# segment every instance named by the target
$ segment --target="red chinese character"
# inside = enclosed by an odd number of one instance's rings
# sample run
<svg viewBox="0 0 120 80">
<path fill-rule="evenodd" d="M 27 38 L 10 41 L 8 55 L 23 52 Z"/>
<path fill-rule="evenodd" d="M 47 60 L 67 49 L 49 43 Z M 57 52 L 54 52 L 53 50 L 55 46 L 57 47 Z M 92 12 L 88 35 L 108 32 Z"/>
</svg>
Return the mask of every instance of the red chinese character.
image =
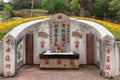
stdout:
<svg viewBox="0 0 120 80">
<path fill-rule="evenodd" d="M 55 44 L 53 45 L 58 47 L 58 44 L 57 43 L 53 43 Z"/>
<path fill-rule="evenodd" d="M 65 25 L 63 22 L 62 27 L 65 28 L 66 23 Z"/>
<path fill-rule="evenodd" d="M 69 27 L 69 23 L 67 26 Z"/>
<path fill-rule="evenodd" d="M 107 56 L 107 62 L 110 62 L 110 56 Z"/>
<path fill-rule="evenodd" d="M 7 39 L 6 42 L 7 45 L 10 45 L 11 41 L 10 39 Z"/>
<path fill-rule="evenodd" d="M 61 60 L 57 60 L 57 64 L 59 65 L 63 63 L 62 62 Z"/>
<path fill-rule="evenodd" d="M 11 61 L 10 58 L 10 56 L 8 54 L 5 58 L 5 61 Z"/>
<path fill-rule="evenodd" d="M 65 43 L 62 43 L 62 46 L 65 47 Z"/>
<path fill-rule="evenodd" d="M 67 40 L 68 43 L 71 41 Z"/>
<path fill-rule="evenodd" d="M 62 16 L 60 15 L 59 14 L 58 19 L 62 19 Z"/>
<path fill-rule="evenodd" d="M 74 60 L 70 60 L 70 65 L 73 65 L 74 64 Z"/>
<path fill-rule="evenodd" d="M 45 59 L 44 62 L 44 64 L 49 64 L 49 60 L 47 59 Z"/>
<path fill-rule="evenodd" d="M 62 42 L 65 42 L 65 38 L 62 38 Z"/>
<path fill-rule="evenodd" d="M 78 48 L 79 46 L 80 41 L 79 43 L 79 41 L 75 41 L 74 44 L 75 44 L 75 48 Z"/>
<path fill-rule="evenodd" d="M 11 74 L 11 72 L 9 71 L 8 72 L 7 70 L 6 75 L 8 78 Z"/>
<path fill-rule="evenodd" d="M 106 72 L 105 77 L 107 78 L 111 77 L 110 76 L 109 72 Z"/>
<path fill-rule="evenodd" d="M 55 39 L 55 42 L 58 42 L 57 36 Z"/>
<path fill-rule="evenodd" d="M 41 48 L 44 48 L 45 43 L 46 42 L 42 41 L 39 43 L 41 44 Z"/>
<path fill-rule="evenodd" d="M 7 47 L 6 51 L 7 53 L 11 52 L 11 48 Z"/>
<path fill-rule="evenodd" d="M 58 26 L 58 24 L 55 24 L 54 27 L 57 28 Z"/>
<path fill-rule="evenodd" d="M 110 41 L 108 39 L 107 41 L 106 39 L 105 44 L 109 46 L 110 45 Z"/>
<path fill-rule="evenodd" d="M 105 69 L 107 70 L 111 70 L 110 65 L 109 63 L 108 65 L 106 65 Z"/>
<path fill-rule="evenodd" d="M 106 48 L 105 52 L 106 50 L 106 54 L 107 52 L 108 54 L 112 51 L 111 50 L 110 48 Z"/>
<path fill-rule="evenodd" d="M 7 64 L 6 67 L 8 69 L 10 69 L 11 65 L 9 64 Z"/>
</svg>

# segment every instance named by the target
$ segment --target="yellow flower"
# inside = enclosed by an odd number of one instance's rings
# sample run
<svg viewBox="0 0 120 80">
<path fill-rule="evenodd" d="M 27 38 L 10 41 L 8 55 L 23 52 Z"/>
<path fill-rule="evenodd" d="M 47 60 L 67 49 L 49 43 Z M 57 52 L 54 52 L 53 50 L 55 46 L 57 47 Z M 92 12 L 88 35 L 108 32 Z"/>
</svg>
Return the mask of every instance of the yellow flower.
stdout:
<svg viewBox="0 0 120 80">
<path fill-rule="evenodd" d="M 15 20 L 8 22 L 0 23 L 0 36 L 4 36 L 5 34 L 13 28 L 22 23 L 34 20 L 45 18 L 49 18 L 51 16 L 38 16 L 40 17 L 27 18 L 23 18 Z M 117 40 L 120 40 L 120 37 L 118 33 L 120 33 L 120 25 L 105 21 L 95 19 L 91 18 L 77 17 L 72 16 L 71 18 L 75 18 L 79 19 L 92 21 L 100 24 L 104 26 L 113 33 L 113 34 Z M 1 40 L 2 37 L 0 37 Z"/>
</svg>

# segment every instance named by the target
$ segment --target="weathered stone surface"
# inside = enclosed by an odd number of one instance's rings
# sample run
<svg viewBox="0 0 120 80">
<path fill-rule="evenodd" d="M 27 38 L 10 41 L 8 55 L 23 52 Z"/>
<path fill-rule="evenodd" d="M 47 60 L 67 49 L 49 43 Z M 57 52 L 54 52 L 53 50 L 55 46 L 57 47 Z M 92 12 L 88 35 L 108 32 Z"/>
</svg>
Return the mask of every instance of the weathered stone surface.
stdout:
<svg viewBox="0 0 120 80">
<path fill-rule="evenodd" d="M 110 78 L 115 76 L 114 72 L 115 68 L 115 64 L 114 66 L 115 62 L 115 53 L 114 48 L 115 50 L 114 45 L 115 41 L 114 38 L 109 35 L 106 35 L 103 39 L 103 46 L 102 53 L 101 57 L 102 55 L 101 60 L 102 58 L 101 64 L 102 76 L 107 77 L 105 78 Z"/>
<path fill-rule="evenodd" d="M 3 52 L 2 45 L 2 41 L 0 41 L 0 75 L 2 75 L 2 62 L 3 64 L 2 57 Z"/>
</svg>

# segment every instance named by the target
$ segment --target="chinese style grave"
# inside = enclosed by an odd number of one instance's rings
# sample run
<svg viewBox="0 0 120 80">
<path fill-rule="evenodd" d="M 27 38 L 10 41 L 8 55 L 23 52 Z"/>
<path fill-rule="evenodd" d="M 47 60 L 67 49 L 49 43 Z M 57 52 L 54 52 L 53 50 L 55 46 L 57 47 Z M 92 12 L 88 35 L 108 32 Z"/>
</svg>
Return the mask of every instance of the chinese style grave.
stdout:
<svg viewBox="0 0 120 80">
<path fill-rule="evenodd" d="M 50 18 L 41 19 L 23 23 L 17 26 L 4 36 L 3 41 L 3 57 L 2 55 L 3 61 L 3 65 L 2 69 L 3 71 L 2 73 L 4 77 L 10 77 L 15 75 L 17 71 L 22 65 L 26 64 L 30 65 L 37 64 L 41 65 L 39 67 L 40 69 L 49 68 L 75 68 L 80 69 L 79 65 L 85 64 L 88 65 L 94 65 L 98 66 L 103 77 L 110 78 L 115 76 L 115 66 L 116 68 L 115 61 L 115 46 L 114 48 L 115 43 L 114 36 L 103 26 L 97 23 L 91 21 L 83 20 L 79 20 L 74 18 L 70 18 L 64 14 L 60 13 L 56 14 Z"/>
</svg>

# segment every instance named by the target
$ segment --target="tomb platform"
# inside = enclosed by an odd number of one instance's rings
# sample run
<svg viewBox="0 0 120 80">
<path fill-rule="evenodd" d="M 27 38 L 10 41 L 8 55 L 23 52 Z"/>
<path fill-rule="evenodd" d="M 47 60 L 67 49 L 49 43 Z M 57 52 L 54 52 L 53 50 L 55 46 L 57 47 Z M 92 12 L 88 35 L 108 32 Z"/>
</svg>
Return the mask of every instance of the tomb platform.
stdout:
<svg viewBox="0 0 120 80">
<path fill-rule="evenodd" d="M 40 68 L 43 69 L 71 69 L 69 68 L 73 69 L 71 68 L 75 69 L 79 69 L 79 54 L 75 52 L 71 52 L 61 53 L 57 53 L 43 52 L 45 53 L 41 53 L 39 56 L 40 60 Z"/>
</svg>

